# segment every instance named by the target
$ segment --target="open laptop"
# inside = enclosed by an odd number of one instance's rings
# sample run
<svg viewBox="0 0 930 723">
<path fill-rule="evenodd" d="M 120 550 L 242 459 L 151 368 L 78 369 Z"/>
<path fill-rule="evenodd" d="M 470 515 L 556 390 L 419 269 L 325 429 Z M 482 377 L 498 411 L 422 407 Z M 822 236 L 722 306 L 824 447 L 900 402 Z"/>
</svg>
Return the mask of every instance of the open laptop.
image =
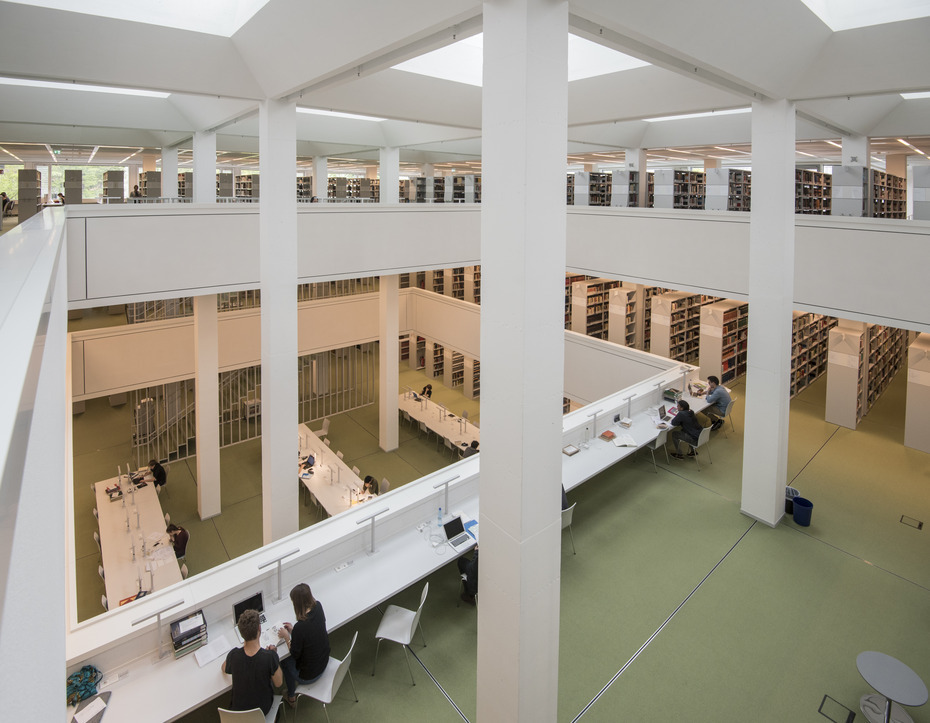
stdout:
<svg viewBox="0 0 930 723">
<path fill-rule="evenodd" d="M 674 418 L 677 411 L 677 407 L 674 407 L 667 410 L 665 405 L 660 405 L 657 418 L 659 422 L 670 423 Z"/>
<path fill-rule="evenodd" d="M 457 550 L 471 544 L 474 539 L 465 531 L 461 516 L 456 516 L 444 524 L 444 528 L 447 539 L 450 545 Z"/>
<path fill-rule="evenodd" d="M 284 626 L 279 622 L 269 626 L 264 612 L 263 593 L 260 591 L 250 597 L 237 603 L 233 607 L 234 629 L 239 642 L 244 643 L 243 639 L 236 623 L 243 612 L 250 609 L 258 612 L 261 625 L 259 640 L 262 648 L 272 644 L 279 645 L 284 642 L 277 634 L 278 629 Z"/>
</svg>

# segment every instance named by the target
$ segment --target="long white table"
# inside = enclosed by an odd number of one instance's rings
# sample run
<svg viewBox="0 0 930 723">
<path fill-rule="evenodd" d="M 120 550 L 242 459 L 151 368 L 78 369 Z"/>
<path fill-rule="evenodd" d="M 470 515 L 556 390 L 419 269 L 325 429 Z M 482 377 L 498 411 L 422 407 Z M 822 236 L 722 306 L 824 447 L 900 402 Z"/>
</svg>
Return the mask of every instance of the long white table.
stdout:
<svg viewBox="0 0 930 723">
<path fill-rule="evenodd" d="M 420 395 L 415 399 L 412 392 L 406 392 L 399 395 L 399 409 L 409 414 L 411 418 L 419 422 L 423 422 L 431 430 L 443 438 L 448 439 L 462 450 L 470 445 L 472 441 L 480 441 L 480 431 L 478 427 L 466 419 L 450 413 L 434 402 Z"/>
<path fill-rule="evenodd" d="M 298 433 L 299 459 L 305 459 L 307 454 L 313 454 L 315 461 L 312 474 L 302 472 L 298 466 L 298 478 L 331 517 L 373 497 L 362 492 L 363 482 L 342 459 L 304 424 L 298 424 Z"/>
<path fill-rule="evenodd" d="M 142 590 L 149 592 L 167 587 L 182 580 L 181 571 L 165 529 L 164 515 L 153 483 L 149 482 L 145 486 L 130 493 L 127 476 L 96 482 L 95 489 L 107 599 L 110 609 L 118 607 L 121 601 L 134 596 Z M 105 489 L 114 487 L 120 483 L 126 495 L 119 500 L 112 502 Z"/>
</svg>

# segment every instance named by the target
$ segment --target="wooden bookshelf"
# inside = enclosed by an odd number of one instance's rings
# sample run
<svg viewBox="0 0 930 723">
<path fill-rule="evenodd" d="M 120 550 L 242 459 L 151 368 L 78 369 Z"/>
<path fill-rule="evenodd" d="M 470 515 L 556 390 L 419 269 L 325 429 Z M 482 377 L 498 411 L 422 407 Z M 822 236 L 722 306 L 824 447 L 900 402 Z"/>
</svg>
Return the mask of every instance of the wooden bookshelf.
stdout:
<svg viewBox="0 0 930 723">
<path fill-rule="evenodd" d="M 431 357 L 432 361 L 431 369 L 429 359 L 430 355 L 428 353 L 427 368 L 427 374 L 435 378 L 444 376 L 445 365 L 444 346 L 437 344 L 433 344 Z"/>
<path fill-rule="evenodd" d="M 571 330 L 601 339 L 607 339 L 609 315 L 609 290 L 619 287 L 619 282 L 615 280 L 603 279 L 592 279 L 585 281 L 579 281 L 572 284 L 571 323 Z"/>
<path fill-rule="evenodd" d="M 147 171 L 141 173 L 139 177 L 139 189 L 143 196 L 147 198 L 158 198 L 162 196 L 161 171 Z"/>
<path fill-rule="evenodd" d="M 575 197 L 574 193 L 575 183 L 575 174 L 568 173 L 566 180 L 566 201 L 567 205 L 575 205 Z"/>
<path fill-rule="evenodd" d="M 296 178 L 296 192 L 298 200 L 305 199 L 310 200 L 313 196 L 313 180 L 311 176 L 302 176 Z"/>
<path fill-rule="evenodd" d="M 480 360 L 465 357 L 464 362 L 464 386 L 463 392 L 467 399 L 478 399 L 480 396 Z"/>
<path fill-rule="evenodd" d="M 703 297 L 699 295 L 675 291 L 653 296 L 650 334 L 651 352 L 663 356 L 684 362 L 696 359 L 699 355 L 701 318 L 701 305 L 711 302 L 713 297 Z"/>
<path fill-rule="evenodd" d="M 706 185 L 705 206 L 707 210 L 734 211 L 751 211 L 751 172 L 746 170 L 717 168 L 706 170 Z"/>
<path fill-rule="evenodd" d="M 643 319 L 642 350 L 647 351 L 651 351 L 651 325 L 652 301 L 654 297 L 666 293 L 671 290 L 666 288 L 650 286 L 645 286 L 643 293 Z"/>
<path fill-rule="evenodd" d="M 445 294 L 445 271 L 442 269 L 432 270 L 432 291 L 438 294 Z"/>
<path fill-rule="evenodd" d="M 480 265 L 464 267 L 465 300 L 470 301 L 477 304 L 481 304 L 481 269 Z"/>
<path fill-rule="evenodd" d="M 630 285 L 625 284 L 609 290 L 608 329 L 607 340 L 619 344 L 632 348 L 641 348 L 642 344 L 643 324 L 643 316 L 642 312 L 644 289 L 641 285 Z"/>
<path fill-rule="evenodd" d="M 706 176 L 703 172 L 685 171 L 670 169 L 657 169 L 654 173 L 654 207 L 659 208 L 694 209 L 704 209 Z"/>
<path fill-rule="evenodd" d="M 179 198 L 193 198 L 193 190 L 192 171 L 184 171 L 178 173 L 178 194 Z"/>
<path fill-rule="evenodd" d="M 565 282 L 565 307 L 564 328 L 572 330 L 572 302 L 573 284 L 593 277 L 581 275 L 566 273 Z"/>
<path fill-rule="evenodd" d="M 227 198 L 234 197 L 234 182 L 232 173 L 223 171 L 216 174 L 216 196 L 219 198 Z"/>
<path fill-rule="evenodd" d="M 399 337 L 399 358 L 400 362 L 407 362 L 409 366 L 410 354 L 410 336 L 409 335 L 403 335 Z"/>
<path fill-rule="evenodd" d="M 251 199 L 258 199 L 260 196 L 260 175 L 256 173 L 251 174 L 246 174 L 235 176 L 235 196 L 238 198 Z"/>
<path fill-rule="evenodd" d="M 41 198 L 41 173 L 35 169 L 18 169 L 17 207 L 18 221 L 20 223 L 35 215 L 38 211 Z"/>
<path fill-rule="evenodd" d="M 82 171 L 78 169 L 66 169 L 64 172 L 64 192 L 66 204 L 81 204 L 83 201 L 83 194 Z M 159 181 L 159 190 L 160 188 L 160 179 Z"/>
<path fill-rule="evenodd" d="M 641 180 L 641 172 L 621 170 L 612 172 L 610 205 L 614 207 L 638 207 L 639 203 L 638 197 Z M 647 177 L 648 189 L 646 203 L 647 207 L 652 205 L 654 192 L 653 174 L 648 172 Z"/>
<path fill-rule="evenodd" d="M 700 339 L 699 362 L 702 378 L 714 374 L 724 385 L 745 374 L 747 366 L 748 304 L 731 300 L 722 300 L 700 307 Z"/>
<path fill-rule="evenodd" d="M 832 175 L 806 169 L 795 169 L 795 214 L 830 215 L 832 207 Z"/>
<path fill-rule="evenodd" d="M 906 179 L 875 169 L 871 169 L 870 206 L 870 216 L 874 218 L 882 218 L 905 219 L 907 215 L 906 201 L 907 187 Z"/>
<path fill-rule="evenodd" d="M 425 338 L 417 335 L 416 342 L 416 350 L 415 348 L 416 357 L 415 361 L 417 370 L 425 369 L 427 357 L 427 342 Z"/>
<path fill-rule="evenodd" d="M 122 170 L 110 170 L 103 173 L 103 186 L 102 193 L 107 203 L 120 203 L 124 201 L 125 197 L 125 187 L 124 182 L 125 172 Z"/>
<path fill-rule="evenodd" d="M 794 311 L 793 316 L 792 331 L 791 371 L 790 394 L 792 398 L 809 386 L 827 370 L 829 338 L 829 330 L 837 325 L 835 318 L 818 314 Z"/>
<path fill-rule="evenodd" d="M 465 364 L 464 355 L 447 348 L 444 350 L 444 365 L 443 382 L 447 387 L 452 388 L 460 387 L 464 385 L 465 370 Z"/>
</svg>

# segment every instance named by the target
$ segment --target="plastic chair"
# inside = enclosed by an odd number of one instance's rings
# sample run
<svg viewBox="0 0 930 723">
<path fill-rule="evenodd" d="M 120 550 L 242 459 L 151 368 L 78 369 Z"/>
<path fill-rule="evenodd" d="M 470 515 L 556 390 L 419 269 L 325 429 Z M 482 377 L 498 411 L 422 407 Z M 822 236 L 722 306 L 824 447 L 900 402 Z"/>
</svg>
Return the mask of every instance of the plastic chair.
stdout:
<svg viewBox="0 0 930 723">
<path fill-rule="evenodd" d="M 731 428 L 735 433 L 735 424 L 731 415 L 732 410 L 735 403 L 737 399 L 732 397 L 726 408 L 723 415 L 725 419 L 729 419 L 731 423 Z M 726 439 L 727 435 L 725 428 L 725 421 L 721 428 L 724 432 L 725 437 Z"/>
<path fill-rule="evenodd" d="M 107 599 L 105 595 L 101 595 L 101 603 L 105 611 L 108 611 L 108 603 Z"/>
<path fill-rule="evenodd" d="M 378 642 L 372 672 L 374 677 L 378 654 L 382 640 L 387 640 L 401 644 L 403 647 L 406 663 L 414 686 L 415 682 L 410 666 L 407 649 L 417 628 L 419 627 L 425 648 L 426 643 L 420 620 L 421 614 L 427 597 L 429 586 L 428 581 L 422 591 L 420 604 L 417 610 L 413 611 L 393 605 L 389 605 L 384 614 L 375 635 Z"/>
<path fill-rule="evenodd" d="M 359 702 L 350 668 L 352 654 L 358 635 L 356 630 L 346 656 L 342 661 L 331 657 L 321 677 L 313 683 L 296 686 L 297 703 L 295 707 L 295 714 L 301 696 L 306 696 L 320 701 L 323 705 L 324 712 L 328 721 L 330 720 L 327 709 L 327 705 L 332 702 L 347 674 L 348 674 L 355 698 L 355 702 Z"/>
<path fill-rule="evenodd" d="M 566 527 L 569 529 L 573 552 L 573 555 L 576 554 L 573 536 L 572 526 L 573 514 L 577 502 L 561 511 L 561 528 L 563 531 Z"/>
<path fill-rule="evenodd" d="M 93 509 L 93 514 L 98 523 L 99 523 L 99 513 L 97 508 L 95 506 Z"/>
<path fill-rule="evenodd" d="M 331 446 L 331 440 L 328 438 L 327 437 L 324 441 L 325 445 L 329 447 Z"/>
<path fill-rule="evenodd" d="M 462 415 L 461 415 L 463 419 L 467 420 L 469 419 L 469 415 L 467 410 L 463 410 Z"/>
<path fill-rule="evenodd" d="M 357 476 L 361 475 L 360 474 L 360 470 L 357 466 L 353 466 L 352 469 L 353 473 Z"/>
<path fill-rule="evenodd" d="M 449 438 L 444 438 L 444 442 L 447 449 L 449 449 L 453 458 L 455 458 L 460 453 L 457 447 Z"/>
<path fill-rule="evenodd" d="M 170 515 L 169 513 L 165 513 L 164 517 L 166 526 L 170 525 Z"/>
<path fill-rule="evenodd" d="M 182 579 L 186 579 L 187 578 L 189 574 L 189 570 L 186 564 L 187 563 L 181 565 L 180 571 L 182 575 Z"/>
<path fill-rule="evenodd" d="M 694 459 L 700 472 L 700 464 L 698 459 L 697 450 L 700 447 L 707 445 L 709 441 L 711 428 L 709 426 L 703 428 L 696 443 L 693 444 L 686 439 L 681 440 L 695 451 Z M 709 445 L 707 448 L 708 454 L 708 458 L 712 465 L 712 460 L 710 456 Z"/>
<path fill-rule="evenodd" d="M 380 484 L 379 489 L 379 494 L 383 494 L 389 491 L 391 486 L 387 478 L 383 478 Z"/>
<path fill-rule="evenodd" d="M 413 426 L 413 421 L 408 411 L 402 410 L 401 409 L 404 420 L 408 425 Z"/>
<path fill-rule="evenodd" d="M 260 708 L 256 708 L 244 711 L 233 711 L 221 708 L 217 708 L 220 719 L 220 723 L 272 723 L 277 719 L 277 715 L 282 702 L 282 696 L 275 694 L 271 708 L 267 716 L 263 714 Z"/>
<path fill-rule="evenodd" d="M 428 440 L 430 435 L 433 434 L 432 430 L 422 421 L 418 422 L 419 427 L 419 431 L 426 434 L 427 440 Z"/>
<path fill-rule="evenodd" d="M 340 450 L 341 451 L 337 451 L 337 456 L 341 461 L 344 457 L 344 455 L 342 451 Z"/>
<path fill-rule="evenodd" d="M 654 471 L 657 475 L 657 467 L 655 459 L 655 450 L 662 448 L 665 452 L 667 464 L 670 464 L 668 453 L 666 446 L 668 430 L 666 429 L 660 431 L 656 439 L 643 445 L 646 448 L 650 450 L 654 467 Z"/>
<path fill-rule="evenodd" d="M 102 565 L 98 565 L 98 574 L 103 581 L 105 582 L 105 573 L 104 569 Z"/>
<path fill-rule="evenodd" d="M 93 532 L 93 537 L 97 547 L 98 547 L 98 554 L 102 554 L 100 538 L 99 533 L 96 531 Z"/>
<path fill-rule="evenodd" d="M 311 430 L 315 435 L 319 437 L 323 437 L 327 436 L 330 426 L 330 418 L 325 418 L 322 424 L 322 427 L 318 430 Z"/>
</svg>

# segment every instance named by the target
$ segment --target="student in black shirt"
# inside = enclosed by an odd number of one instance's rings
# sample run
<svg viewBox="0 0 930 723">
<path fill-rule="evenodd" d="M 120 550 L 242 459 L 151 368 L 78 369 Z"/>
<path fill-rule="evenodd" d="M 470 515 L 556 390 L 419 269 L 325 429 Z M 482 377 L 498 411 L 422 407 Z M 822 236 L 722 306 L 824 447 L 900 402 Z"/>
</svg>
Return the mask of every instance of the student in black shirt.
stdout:
<svg viewBox="0 0 930 723">
<path fill-rule="evenodd" d="M 232 693 L 229 710 L 242 711 L 260 708 L 264 715 L 268 714 L 273 703 L 274 687 L 282 685 L 283 677 L 278 655 L 274 646 L 262 649 L 259 642 L 260 628 L 259 613 L 254 610 L 247 610 L 242 613 L 237 623 L 240 633 L 245 641 L 243 647 L 231 649 L 222 665 L 222 672 L 232 676 Z"/>
<path fill-rule="evenodd" d="M 165 485 L 167 480 L 167 473 L 163 466 L 153 459 L 148 464 L 150 472 L 154 479 L 154 485 L 157 487 Z"/>
<path fill-rule="evenodd" d="M 671 456 L 682 460 L 685 456 L 680 453 L 680 444 L 682 439 L 691 444 L 696 444 L 702 428 L 690 406 L 686 400 L 678 401 L 678 413 L 671 422 L 671 426 L 674 428 L 673 437 L 675 451 Z M 697 456 L 693 448 L 689 450 L 688 456 Z"/>
<path fill-rule="evenodd" d="M 296 703 L 295 693 L 297 684 L 308 684 L 314 682 L 321 677 L 329 661 L 330 647 L 324 612 L 320 603 L 313 597 L 310 587 L 304 583 L 300 583 L 291 590 L 290 595 L 297 620 L 295 624 L 285 623 L 278 633 L 287 643 L 291 656 L 285 659 L 282 664 L 287 690 L 286 700 L 292 708 Z"/>
<path fill-rule="evenodd" d="M 432 390 L 432 384 L 426 384 L 419 395 L 429 398 L 431 398 Z"/>
</svg>

